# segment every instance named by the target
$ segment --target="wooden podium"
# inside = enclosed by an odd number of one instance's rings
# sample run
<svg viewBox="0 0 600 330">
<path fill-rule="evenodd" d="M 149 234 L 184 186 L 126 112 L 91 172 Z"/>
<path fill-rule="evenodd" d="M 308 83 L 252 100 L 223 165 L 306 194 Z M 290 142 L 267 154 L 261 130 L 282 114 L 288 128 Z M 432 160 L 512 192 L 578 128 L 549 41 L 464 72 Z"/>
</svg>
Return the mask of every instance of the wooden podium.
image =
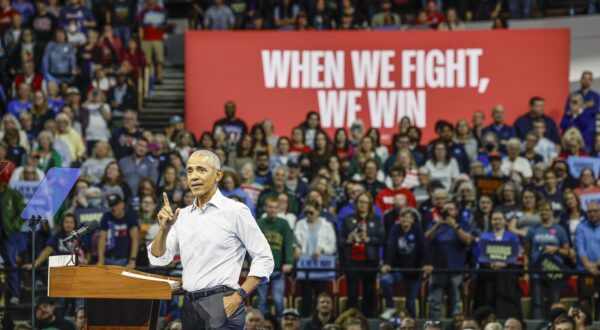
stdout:
<svg viewBox="0 0 600 330">
<path fill-rule="evenodd" d="M 53 267 L 49 268 L 48 296 L 64 298 L 85 298 L 85 305 L 86 329 L 95 330 L 108 330 L 125 329 L 129 330 L 156 329 L 157 325 L 158 307 L 159 300 L 169 300 L 178 288 L 172 288 L 171 284 L 163 280 L 175 281 L 181 283 L 181 279 L 150 274 L 128 269 L 118 266 L 69 266 L 67 267 Z M 128 272 L 129 276 L 122 274 Z"/>
</svg>

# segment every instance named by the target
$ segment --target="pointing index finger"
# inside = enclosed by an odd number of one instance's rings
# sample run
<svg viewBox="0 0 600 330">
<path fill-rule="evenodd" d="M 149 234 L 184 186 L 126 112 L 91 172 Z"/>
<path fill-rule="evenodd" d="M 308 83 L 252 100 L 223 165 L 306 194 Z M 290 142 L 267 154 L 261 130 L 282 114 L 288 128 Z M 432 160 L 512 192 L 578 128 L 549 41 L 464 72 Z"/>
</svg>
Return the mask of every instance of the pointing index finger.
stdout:
<svg viewBox="0 0 600 330">
<path fill-rule="evenodd" d="M 163 192 L 163 195 L 164 205 L 167 209 L 169 213 L 170 214 L 172 215 L 173 214 L 171 209 L 169 200 L 167 195 L 166 192 Z"/>
</svg>

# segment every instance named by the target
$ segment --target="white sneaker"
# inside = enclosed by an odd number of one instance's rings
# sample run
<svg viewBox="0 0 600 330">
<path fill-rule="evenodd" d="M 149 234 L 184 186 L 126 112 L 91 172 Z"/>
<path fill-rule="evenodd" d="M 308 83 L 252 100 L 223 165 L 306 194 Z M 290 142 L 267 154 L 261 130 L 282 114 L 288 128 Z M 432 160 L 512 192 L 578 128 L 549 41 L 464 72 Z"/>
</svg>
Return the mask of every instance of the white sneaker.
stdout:
<svg viewBox="0 0 600 330">
<path fill-rule="evenodd" d="M 12 305 L 19 305 L 20 301 L 18 297 L 11 297 L 9 301 L 9 304 Z"/>
<path fill-rule="evenodd" d="M 380 318 L 387 320 L 391 319 L 396 312 L 396 308 L 385 308 L 382 314 L 380 314 Z"/>
</svg>

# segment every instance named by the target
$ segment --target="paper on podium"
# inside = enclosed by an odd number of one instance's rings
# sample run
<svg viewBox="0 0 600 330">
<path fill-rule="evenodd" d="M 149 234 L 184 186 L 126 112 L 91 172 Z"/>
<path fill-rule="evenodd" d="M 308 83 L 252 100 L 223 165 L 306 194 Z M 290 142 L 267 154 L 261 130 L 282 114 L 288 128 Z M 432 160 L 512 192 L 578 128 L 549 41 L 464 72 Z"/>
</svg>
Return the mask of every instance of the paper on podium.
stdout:
<svg viewBox="0 0 600 330">
<path fill-rule="evenodd" d="M 71 255 L 59 255 L 55 256 L 51 256 L 49 257 L 48 266 L 49 268 L 54 267 L 74 266 Z"/>
<path fill-rule="evenodd" d="M 154 281 L 167 282 L 171 286 L 172 290 L 179 289 L 180 289 L 181 283 L 177 281 L 159 278 L 148 276 L 130 272 L 124 271 L 120 274 L 122 275 L 135 278 Z"/>
</svg>

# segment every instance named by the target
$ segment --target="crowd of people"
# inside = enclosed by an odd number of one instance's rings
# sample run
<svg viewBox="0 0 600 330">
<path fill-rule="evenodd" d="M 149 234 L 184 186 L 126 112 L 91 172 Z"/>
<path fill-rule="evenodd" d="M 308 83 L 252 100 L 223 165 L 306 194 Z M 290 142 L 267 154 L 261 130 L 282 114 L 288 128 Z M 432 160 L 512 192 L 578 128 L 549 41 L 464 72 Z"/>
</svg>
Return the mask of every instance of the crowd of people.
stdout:
<svg viewBox="0 0 600 330">
<path fill-rule="evenodd" d="M 224 174 L 219 186 L 224 195 L 248 205 L 271 246 L 276 265 L 269 284 L 257 289 L 255 308 L 247 311 L 247 328 L 298 328 L 300 318 L 312 316 L 309 329 L 325 328 L 365 326 L 364 318 L 380 316 L 401 329 L 409 330 L 417 326 L 403 323 L 418 317 L 432 320 L 424 329 L 433 330 L 443 317 L 457 317 L 455 329 L 487 329 L 482 320 L 463 327 L 474 316 L 473 307 L 487 306 L 512 330 L 522 329 L 524 318 L 564 320 L 575 328 L 598 317 L 594 311 L 600 288 L 600 208 L 593 195 L 600 192 L 596 162 L 600 148 L 596 122 L 600 97 L 592 88 L 592 72 L 583 72 L 580 89 L 569 94 L 560 123 L 545 115 L 543 97 L 531 97 L 528 109 L 513 123 L 505 122 L 505 109 L 500 103 L 491 110 L 491 123 L 487 125 L 483 111 L 454 123 L 440 119 L 435 123 L 436 139 L 422 142 L 421 130 L 403 117 L 389 146 L 381 143 L 379 131 L 358 120 L 348 129 L 338 129 L 331 135 L 321 128 L 319 113 L 312 112 L 289 133 L 276 131 L 270 119 L 248 125 L 233 101 L 225 103 L 225 117 L 198 137 L 186 130 L 184 118 L 173 116 L 163 132 L 152 132 L 139 126 L 137 84 L 145 67 L 153 66 L 155 84 L 161 84 L 167 14 L 160 0 L 133 1 L 117 0 L 93 6 L 81 0 L 56 1 L 0 0 L 0 161 L 7 166 L 0 174 L 1 265 L 8 269 L 4 292 L 5 304 L 19 306 L 26 273 L 35 266 L 44 267 L 50 255 L 71 253 L 72 246 L 62 241 L 73 230 L 92 220 L 100 221 L 100 231 L 84 240 L 78 259 L 81 264 L 108 264 L 148 270 L 146 247 L 157 234 L 156 215 L 165 192 L 173 205 L 190 206 L 194 198 L 188 187 L 185 164 L 193 150 L 210 149 L 219 156 Z M 308 7 L 288 0 L 269 8 L 243 2 L 223 4 L 216 0 L 213 6 L 197 5 L 198 24 L 211 29 L 243 28 L 249 22 L 267 27 L 296 28 L 299 23 L 322 29 L 345 26 L 387 26 L 406 21 L 405 2 L 342 2 L 335 15 L 330 2 L 318 1 Z M 19 217 L 34 188 L 51 168 L 81 167 L 81 176 L 55 219 L 42 222 L 35 232 L 37 251 L 29 251 L 30 235 L 27 223 Z M 40 325 L 62 327 L 64 315 L 84 319 L 80 301 L 43 299 L 36 303 Z M 574 311 L 555 306 L 569 276 L 551 276 L 539 270 L 580 270 L 576 287 L 580 306 Z M 423 2 L 427 27 L 460 29 L 452 18 L 466 13 L 449 10 L 446 19 L 438 12 L 441 2 Z M 162 314 L 177 327 L 178 305 L 176 300 L 164 304 Z M 475 185 L 480 177 L 497 183 L 492 192 Z M 531 315 L 524 315 L 520 300 L 525 296 L 531 296 Z M 398 295 L 406 298 L 405 310 L 396 309 Z M 489 250 L 509 251 L 501 261 Z M 588 165 L 572 167 L 573 157 Z M 297 283 L 296 297 L 290 297 L 291 285 Z M 322 271 L 301 270 L 326 264 Z M 469 299 L 464 299 L 464 288 L 470 288 Z M 35 285 L 45 287 L 44 275 Z M 332 290 L 347 297 L 343 302 Z M 176 261 L 169 269 L 178 272 Z M 2 315 L 4 325 L 11 315 Z"/>
<path fill-rule="evenodd" d="M 321 128 L 319 113 L 311 112 L 288 135 L 278 136 L 270 119 L 248 126 L 231 100 L 224 105 L 225 117 L 216 122 L 212 131 L 203 132 L 198 139 L 186 129 L 182 117 L 173 116 L 164 132 L 153 133 L 138 126 L 136 111 L 124 111 L 123 126 L 113 130 L 108 141 L 93 141 L 76 128 L 64 111 L 43 123 L 46 128 L 37 135 L 8 113 L 3 117 L 4 135 L 0 148 L 0 159 L 9 163 L 0 182 L 2 197 L 2 231 L 6 239 L 3 257 L 5 267 L 42 268 L 50 255 L 71 253 L 71 247 L 62 240 L 75 228 L 94 219 L 100 220 L 100 231 L 84 241 L 78 259 L 82 264 L 119 265 L 131 268 L 148 266 L 146 247 L 157 234 L 156 211 L 161 208 L 163 192 L 172 204 L 183 207 L 194 202 L 186 178 L 186 160 L 197 149 L 211 150 L 219 157 L 224 174 L 218 186 L 224 195 L 249 206 L 272 249 L 276 266 L 269 283 L 257 289 L 253 315 L 285 320 L 287 316 L 307 317 L 319 310 L 323 296 L 332 301 L 324 303 L 366 318 L 379 317 L 388 320 L 422 317 L 434 320 L 456 316 L 486 305 L 498 319 L 550 319 L 570 276 L 554 276 L 546 270 L 581 270 L 577 280 L 578 310 L 592 321 L 599 288 L 600 242 L 600 205 L 594 195 L 600 192 L 595 165 L 600 147 L 595 120 L 598 111 L 600 95 L 591 89 L 593 80 L 591 72 L 582 73 L 581 88 L 569 95 L 560 125 L 544 114 L 544 98 L 532 96 L 528 109 L 513 124 L 505 122 L 505 110 L 499 103 L 491 111 L 492 123 L 485 125 L 485 112 L 475 112 L 471 122 L 463 118 L 454 124 L 441 119 L 435 123 L 436 139 L 422 142 L 420 129 L 403 117 L 390 145 L 381 144 L 378 129 L 365 127 L 359 119 L 349 129 L 337 129 L 332 136 Z M 29 233 L 26 222 L 18 216 L 27 201 L 27 182 L 37 184 L 51 167 L 81 167 L 82 173 L 58 217 L 42 223 L 36 234 L 40 248 L 34 260 L 28 260 Z M 8 304 L 19 304 L 22 277 L 16 272 L 8 272 L 6 296 Z M 81 303 L 61 300 L 52 303 L 60 315 L 72 313 Z M 177 300 L 165 305 L 167 320 L 178 318 Z M 294 304 L 289 283 L 298 283 L 298 310 L 285 310 Z M 483 178 L 497 183 L 491 192 L 483 193 L 477 182 Z M 531 314 L 524 316 L 520 297 L 531 296 Z M 396 301 L 399 295 L 406 297 L 405 310 L 398 311 Z M 333 282 L 347 299 L 331 296 Z M 584 166 L 570 167 L 573 158 L 584 162 Z M 326 320 L 318 318 L 322 325 L 334 319 L 337 310 Z M 468 301 L 463 294 L 464 287 L 471 287 Z M 47 129 L 54 120 L 59 131 Z M 302 269 L 327 265 L 308 272 Z M 177 261 L 169 268 L 177 272 Z"/>
</svg>

